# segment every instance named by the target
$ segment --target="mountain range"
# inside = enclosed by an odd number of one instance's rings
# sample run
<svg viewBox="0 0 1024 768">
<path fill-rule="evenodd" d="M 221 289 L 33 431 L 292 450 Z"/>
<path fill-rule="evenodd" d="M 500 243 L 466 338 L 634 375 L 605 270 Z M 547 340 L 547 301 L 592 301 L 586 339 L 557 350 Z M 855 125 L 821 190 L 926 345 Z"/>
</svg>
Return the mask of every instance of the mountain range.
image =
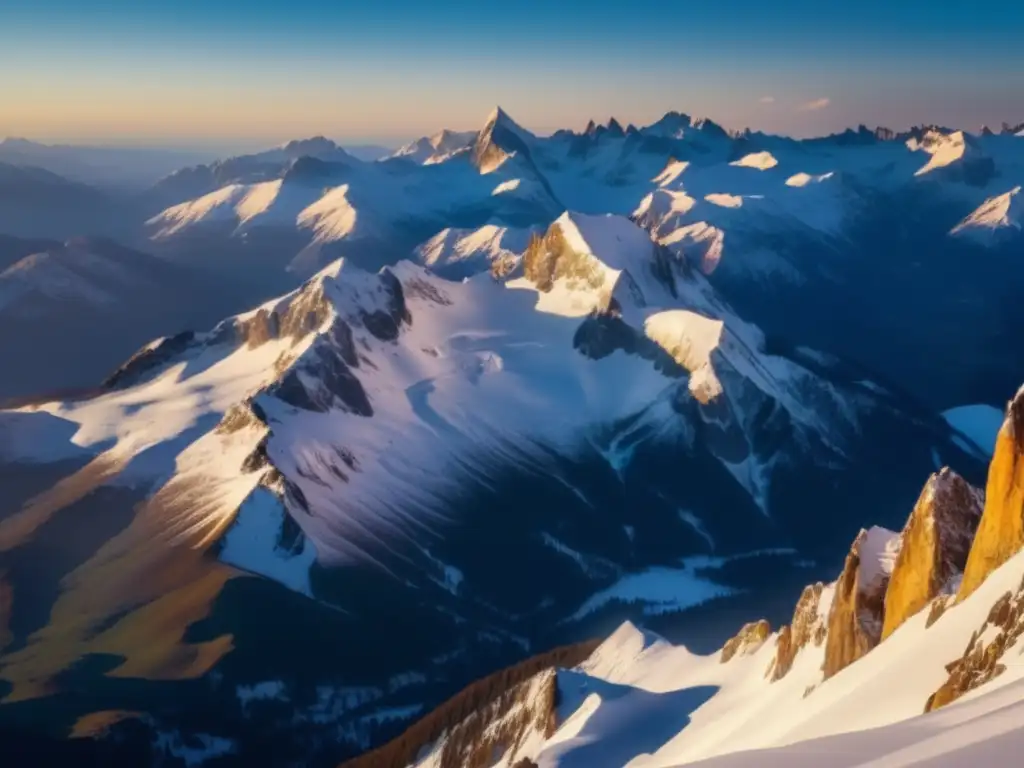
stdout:
<svg viewBox="0 0 1024 768">
<path fill-rule="evenodd" d="M 942 128 L 860 130 L 804 141 L 724 128 L 675 112 L 642 129 L 610 122 L 540 138 L 497 108 L 478 132 L 443 131 L 369 162 L 320 137 L 176 171 L 140 193 L 97 189 L 22 165 L 0 173 L 0 299 L 0 354 L 9 372 L 0 385 L 0 613 L 0 727 L 36 733 L 40 756 L 132 764 L 333 765 L 387 741 L 471 681 L 529 657 L 537 659 L 475 691 L 497 707 L 484 742 L 457 709 L 445 710 L 446 736 L 404 737 L 404 764 L 471 765 L 500 743 L 507 764 L 578 765 L 673 764 L 838 732 L 834 724 L 876 689 L 836 687 L 870 660 L 878 680 L 925 642 L 951 647 L 993 606 L 986 586 L 969 598 L 957 574 L 978 588 L 996 559 L 1010 560 L 1009 544 L 972 554 L 1004 529 L 991 479 L 1013 457 L 1014 404 L 1004 425 L 998 404 L 1023 380 L 1019 189 L 1024 180 L 1024 140 L 1012 129 L 975 135 Z M 897 706 L 849 720 L 861 729 L 909 717 L 938 686 L 936 658 Z M 737 700 L 777 701 L 805 713 L 799 722 L 763 717 Z M 950 611 L 923 635 L 907 617 L 939 602 Z"/>
</svg>

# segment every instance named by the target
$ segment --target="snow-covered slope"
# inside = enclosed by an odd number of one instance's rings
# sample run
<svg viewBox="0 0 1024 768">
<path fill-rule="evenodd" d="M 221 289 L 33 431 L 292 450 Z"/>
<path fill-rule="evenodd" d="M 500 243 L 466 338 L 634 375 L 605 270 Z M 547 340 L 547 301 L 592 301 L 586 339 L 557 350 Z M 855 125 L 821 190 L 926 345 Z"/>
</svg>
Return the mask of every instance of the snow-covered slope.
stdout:
<svg viewBox="0 0 1024 768">
<path fill-rule="evenodd" d="M 438 275 L 451 279 L 459 279 L 490 270 L 494 264 L 508 274 L 515 270 L 534 232 L 532 228 L 517 228 L 488 224 L 475 230 L 447 228 L 417 247 L 414 253 L 415 259 Z"/>
<path fill-rule="evenodd" d="M 751 652 L 723 663 L 718 655 L 698 656 L 625 625 L 576 672 L 562 673 L 566 721 L 534 759 L 539 766 L 679 766 L 837 765 L 848 766 L 921 764 L 965 765 L 970 747 L 1002 733 L 1019 739 L 1024 727 L 1024 713 L 1012 705 L 1019 700 L 1023 677 L 1017 664 L 974 692 L 965 703 L 923 715 L 928 698 L 948 677 L 946 665 L 958 658 L 1004 593 L 1018 594 L 1024 563 L 1019 555 L 988 579 L 981 590 L 928 626 L 928 610 L 922 611 L 875 650 L 829 680 L 821 681 L 824 646 L 804 649 L 786 678 L 773 682 L 764 677 L 776 651 L 773 636 Z M 671 713 L 677 733 L 652 734 L 651 721 L 671 716 L 658 707 L 671 707 L 674 699 L 681 703 Z M 979 752 L 996 760 L 991 765 L 1010 765 L 1010 750 Z M 626 691 L 610 701 L 602 692 L 618 688 Z M 971 725 L 940 736 L 948 727 L 970 721 Z M 605 760 L 600 756 L 612 754 L 625 758 Z M 705 761 L 718 754 L 732 757 Z"/>
<path fill-rule="evenodd" d="M 994 525 L 1011 525 L 1019 515 L 1020 470 L 1006 468 L 1021 451 L 1012 436 L 1022 423 L 1024 395 L 1019 394 L 1009 406 L 988 483 L 989 498 L 981 515 L 982 495 L 947 469 L 931 477 L 901 535 L 874 528 L 859 535 L 836 583 L 807 587 L 796 608 L 791 624 L 772 634 L 765 621 L 745 626 L 720 652 L 704 656 L 671 644 L 631 623 L 624 624 L 578 667 L 558 672 L 559 702 L 556 727 L 543 744 L 515 753 L 541 767 L 574 766 L 649 768 L 694 765 L 722 768 L 749 766 L 906 766 L 1014 765 L 1024 729 L 1024 667 L 1016 661 L 1024 625 L 1024 555 L 1017 535 L 1010 554 L 988 562 L 979 584 L 970 589 L 959 586 L 965 563 L 991 557 L 993 542 L 982 532 Z M 875 621 L 875 613 L 885 614 L 886 630 L 838 667 L 834 662 Z"/>
<path fill-rule="evenodd" d="M 286 268 L 302 279 L 341 256 L 373 269 L 398 261 L 435 237 L 431 248 L 474 248 L 454 242 L 485 225 L 507 230 L 546 229 L 563 211 L 631 216 L 665 246 L 710 276 L 717 289 L 768 333 L 839 353 L 890 375 L 895 383 L 939 408 L 991 398 L 1015 381 L 1017 365 L 986 345 L 983 375 L 939 376 L 937 338 L 959 349 L 994 331 L 971 296 L 1010 294 L 1024 286 L 1024 270 L 975 262 L 979 242 L 1013 248 L 1019 233 L 1014 192 L 1024 181 L 1024 143 L 1011 133 L 975 135 L 932 126 L 901 133 L 865 129 L 804 141 L 752 132 L 732 134 L 712 122 L 673 112 L 650 126 L 592 125 L 580 133 L 561 129 L 550 136 L 535 135 L 498 107 L 477 131 L 445 131 L 416 141 L 381 162 L 364 163 L 317 141 L 180 172 L 152 193 L 156 208 L 148 226 L 155 248 L 170 258 L 255 272 L 254 261 L 267 268 L 266 282 Z M 886 329 L 909 324 L 915 337 L 903 343 Z M 971 279 L 955 278 L 968 262 Z"/>
<path fill-rule="evenodd" d="M 952 230 L 952 234 L 972 235 L 987 241 L 1001 237 L 1021 230 L 1024 219 L 1024 200 L 1020 198 L 1021 187 L 1017 186 L 1005 193 L 989 199 Z"/>
<path fill-rule="evenodd" d="M 452 131 L 445 129 L 432 136 L 419 139 L 404 146 L 390 156 L 402 158 L 424 165 L 442 162 L 446 160 L 455 153 L 468 150 L 476 139 L 477 133 L 473 131 Z"/>
</svg>

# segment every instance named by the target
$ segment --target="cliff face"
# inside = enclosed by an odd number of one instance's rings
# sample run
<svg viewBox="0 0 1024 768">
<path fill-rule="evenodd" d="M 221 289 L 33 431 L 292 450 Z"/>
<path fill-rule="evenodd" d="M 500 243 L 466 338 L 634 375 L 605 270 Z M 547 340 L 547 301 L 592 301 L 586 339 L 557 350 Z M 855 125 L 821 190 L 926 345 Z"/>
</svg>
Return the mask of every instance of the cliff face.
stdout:
<svg viewBox="0 0 1024 768">
<path fill-rule="evenodd" d="M 860 532 L 846 559 L 842 573 L 836 583 L 835 594 L 829 615 L 823 673 L 824 679 L 829 678 L 873 649 L 881 639 L 884 616 L 886 591 L 901 542 L 900 535 L 880 527 L 875 527 Z"/>
<path fill-rule="evenodd" d="M 819 582 L 804 589 L 797 603 L 791 624 L 782 627 L 776 640 L 776 652 L 766 672 L 771 681 L 776 681 L 788 674 L 799 652 L 812 643 L 819 648 L 826 638 L 826 626 L 834 590 L 832 585 L 827 586 Z"/>
<path fill-rule="evenodd" d="M 1024 547 L 1024 461 L 1020 461 L 1024 454 L 1024 387 L 1008 405 L 1006 418 L 1000 430 L 987 481 L 985 508 L 968 559 L 957 599 L 961 601 L 970 596 L 991 572 L 995 570 Z"/>
<path fill-rule="evenodd" d="M 938 596 L 954 591 L 964 568 L 982 512 L 983 498 L 981 493 L 949 468 L 944 468 L 929 478 L 901 534 L 901 544 L 885 595 L 882 640 Z"/>
<path fill-rule="evenodd" d="M 721 652 L 720 661 L 725 664 L 737 655 L 749 655 L 759 650 L 771 633 L 769 622 L 762 620 L 745 624 L 741 629 L 738 634 L 725 643 Z"/>
<path fill-rule="evenodd" d="M 930 476 L 901 534 L 879 527 L 862 530 L 853 543 L 838 579 L 831 585 L 815 584 L 805 588 L 795 607 L 792 622 L 779 630 L 775 640 L 775 653 L 765 674 L 774 682 L 786 676 L 803 648 L 825 646 L 821 677 L 826 680 L 868 653 L 913 615 L 932 604 L 933 622 L 947 603 L 935 600 L 942 595 L 947 602 L 957 588 L 982 513 L 983 495 L 948 467 Z M 755 652 L 768 638 L 770 629 L 766 621 L 747 624 L 721 649 L 723 664 L 736 656 Z"/>
</svg>

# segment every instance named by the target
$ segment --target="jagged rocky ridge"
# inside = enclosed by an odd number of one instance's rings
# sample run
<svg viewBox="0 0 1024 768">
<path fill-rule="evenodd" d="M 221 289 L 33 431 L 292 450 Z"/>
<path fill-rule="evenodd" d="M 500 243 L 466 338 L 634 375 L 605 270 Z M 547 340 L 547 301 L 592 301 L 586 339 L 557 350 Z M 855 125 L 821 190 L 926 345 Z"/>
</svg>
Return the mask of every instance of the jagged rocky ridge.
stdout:
<svg viewBox="0 0 1024 768">
<path fill-rule="evenodd" d="M 1017 496 L 1021 479 L 1013 475 L 1023 451 L 1018 440 L 1024 389 L 1010 402 L 984 495 L 946 467 L 930 477 L 900 534 L 874 527 L 857 535 L 837 582 L 806 587 L 798 602 L 791 623 L 773 635 L 766 620 L 748 623 L 708 662 L 626 624 L 574 670 L 557 670 L 559 697 L 570 699 L 546 744 L 532 744 L 523 764 L 546 766 L 567 759 L 588 759 L 594 764 L 680 765 L 703 757 L 852 730 L 835 754 L 887 755 L 884 738 L 868 748 L 872 735 L 858 731 L 891 722 L 871 713 L 893 708 L 877 695 L 899 699 L 896 720 L 935 710 L 1008 674 L 1020 679 L 1016 657 L 1024 627 L 1024 587 L 1021 548 L 1007 552 L 990 532 L 1020 523 L 1024 508 Z M 679 731 L 665 730 L 652 742 L 640 724 L 652 724 L 672 706 L 667 699 L 679 684 L 697 694 Z M 955 648 L 951 641 L 969 636 L 964 652 L 942 667 L 930 647 Z M 755 752 L 745 762 L 738 753 L 729 766 L 772 764 L 773 752 Z M 911 756 L 914 742 L 904 734 L 897 741 L 901 758 Z M 1006 696 L 979 710 L 1014 717 L 1000 702 Z M 960 581 L 969 559 L 977 569 L 972 582 Z M 936 689 L 925 688 L 938 671 L 948 678 Z M 701 684 L 723 686 L 720 692 L 700 697 Z M 814 755 L 832 755 L 828 741 L 818 741 Z M 643 699 L 657 690 L 665 709 Z M 1003 593 L 986 585 L 990 579 L 1011 587 Z M 1011 558 L 1016 565 L 1010 575 L 999 568 Z M 914 727 L 927 734 L 931 732 L 923 721 Z M 752 675 L 766 675 L 759 688 Z M 446 745 L 443 737 L 433 745 L 436 751 Z M 934 754 L 927 748 L 920 753 L 922 760 Z M 854 702 L 837 712 L 847 697 Z M 975 628 L 971 615 L 983 619 Z M 428 759 L 415 765 L 433 766 Z"/>
<path fill-rule="evenodd" d="M 930 606 L 933 620 L 960 589 L 969 558 L 987 547 L 978 531 L 986 496 L 947 467 L 931 476 L 900 534 L 877 527 L 862 531 L 854 541 L 838 579 L 833 584 L 808 586 L 797 603 L 791 624 L 783 627 L 776 638 L 776 655 L 766 673 L 774 680 L 782 679 L 791 667 L 796 654 L 810 643 L 824 647 L 822 679 L 827 680 L 874 649 L 912 616 Z M 748 645 L 749 628 L 745 628 L 723 648 L 722 661 L 731 659 L 733 645 Z M 990 519 L 1003 517 L 998 513 L 988 513 Z M 994 458 L 990 482 L 997 464 Z"/>
</svg>

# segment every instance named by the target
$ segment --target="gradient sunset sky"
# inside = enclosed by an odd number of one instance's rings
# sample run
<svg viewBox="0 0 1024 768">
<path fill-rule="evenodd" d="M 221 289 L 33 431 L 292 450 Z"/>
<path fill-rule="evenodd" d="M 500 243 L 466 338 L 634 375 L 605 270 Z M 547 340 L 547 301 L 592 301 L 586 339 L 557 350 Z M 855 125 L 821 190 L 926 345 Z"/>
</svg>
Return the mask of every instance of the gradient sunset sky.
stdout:
<svg viewBox="0 0 1024 768">
<path fill-rule="evenodd" d="M 260 146 L 320 133 L 342 141 L 394 144 L 444 128 L 475 128 L 498 103 L 524 126 L 539 132 L 584 125 L 588 118 L 645 124 L 672 109 L 710 117 L 730 128 L 750 127 L 796 135 L 823 134 L 862 122 L 899 128 L 926 121 L 967 128 L 1024 118 L 1024 5 L 1017 0 L 979 2 L 907 0 L 812 0 L 668 2 L 664 0 L 507 0 L 503 2 L 294 0 L 283 2 L 210 0 L 5 0 L 0 3 L 0 134 L 54 142 L 191 146 Z"/>
</svg>

